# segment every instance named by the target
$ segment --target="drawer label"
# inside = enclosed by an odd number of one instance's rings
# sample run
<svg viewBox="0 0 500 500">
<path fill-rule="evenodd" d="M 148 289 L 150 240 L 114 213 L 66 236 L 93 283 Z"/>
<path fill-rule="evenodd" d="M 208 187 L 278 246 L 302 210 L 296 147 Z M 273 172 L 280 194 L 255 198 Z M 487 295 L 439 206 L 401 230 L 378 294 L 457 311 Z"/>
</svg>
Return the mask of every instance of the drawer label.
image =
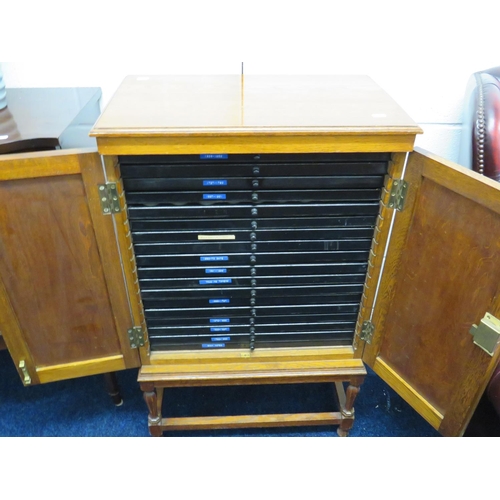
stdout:
<svg viewBox="0 0 500 500">
<path fill-rule="evenodd" d="M 200 256 L 200 261 L 203 262 L 212 262 L 227 261 L 229 260 L 229 256 L 219 255 L 212 255 L 210 256 Z"/>
<path fill-rule="evenodd" d="M 225 268 L 206 268 L 205 271 L 206 274 L 225 274 L 227 273 L 227 269 Z"/>
<path fill-rule="evenodd" d="M 211 327 L 209 332 L 216 333 L 230 332 L 230 327 Z"/>
<path fill-rule="evenodd" d="M 230 323 L 230 318 L 210 318 L 210 323 Z"/>
<path fill-rule="evenodd" d="M 210 193 L 208 194 L 203 194 L 203 199 L 206 200 L 226 200 L 226 194 L 224 193 Z"/>
<path fill-rule="evenodd" d="M 200 154 L 200 159 L 205 160 L 217 160 L 228 159 L 228 154 Z"/>
<path fill-rule="evenodd" d="M 231 340 L 231 337 L 212 337 L 211 340 L 211 342 L 227 342 Z"/>
<path fill-rule="evenodd" d="M 199 284 L 202 285 L 211 285 L 226 284 L 230 284 L 232 283 L 232 279 L 201 279 L 203 280 L 199 280 Z"/>
<path fill-rule="evenodd" d="M 228 240 L 234 240 L 236 239 L 236 235 L 232 234 L 201 234 L 196 238 L 200 241 L 209 241 Z"/>
<path fill-rule="evenodd" d="M 209 299 L 209 304 L 228 304 L 230 303 L 230 299 L 223 298 L 221 299 Z"/>
<path fill-rule="evenodd" d="M 202 344 L 202 348 L 206 349 L 215 348 L 224 348 L 225 346 L 225 344 L 223 343 L 212 343 L 208 344 L 208 343 L 206 344 Z"/>
<path fill-rule="evenodd" d="M 228 181 L 226 180 L 203 180 L 203 186 L 226 186 L 228 185 Z"/>
</svg>

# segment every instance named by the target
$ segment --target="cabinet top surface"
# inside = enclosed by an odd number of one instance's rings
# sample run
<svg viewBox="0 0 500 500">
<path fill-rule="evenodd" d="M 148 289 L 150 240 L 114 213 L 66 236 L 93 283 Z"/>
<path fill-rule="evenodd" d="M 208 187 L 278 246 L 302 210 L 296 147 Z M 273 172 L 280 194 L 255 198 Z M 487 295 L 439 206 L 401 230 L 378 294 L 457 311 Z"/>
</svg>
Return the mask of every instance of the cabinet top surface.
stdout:
<svg viewBox="0 0 500 500">
<path fill-rule="evenodd" d="M 232 135 L 265 134 L 314 134 L 318 133 L 335 134 L 351 133 L 378 134 L 415 134 L 423 132 L 389 95 L 367 76 L 299 76 L 227 75 L 220 76 L 129 76 L 123 81 L 92 130 L 91 135 L 101 137 L 209 134 Z"/>
</svg>

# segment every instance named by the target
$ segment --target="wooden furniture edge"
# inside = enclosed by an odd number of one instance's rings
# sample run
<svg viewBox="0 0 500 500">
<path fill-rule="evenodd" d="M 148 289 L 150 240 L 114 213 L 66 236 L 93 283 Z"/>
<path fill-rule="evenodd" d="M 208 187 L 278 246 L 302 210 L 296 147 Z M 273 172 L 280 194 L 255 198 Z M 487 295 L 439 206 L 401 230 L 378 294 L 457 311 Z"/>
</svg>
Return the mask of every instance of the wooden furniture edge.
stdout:
<svg viewBox="0 0 500 500">
<path fill-rule="evenodd" d="M 380 377 L 406 401 L 424 418 L 438 431 L 444 417 L 442 414 L 420 395 L 408 384 L 386 363 L 381 358 L 377 358 L 374 364 L 373 369 Z"/>
<path fill-rule="evenodd" d="M 190 364 L 211 363 L 240 362 L 244 359 L 246 360 L 289 361 L 294 360 L 319 359 L 329 361 L 339 359 L 351 359 L 355 356 L 352 346 L 347 347 L 325 347 L 321 348 L 313 347 L 304 347 L 299 349 L 289 348 L 264 348 L 253 351 L 246 349 L 236 349 L 216 351 L 206 351 L 194 350 L 171 352 L 166 351 L 156 352 L 151 352 L 149 358 L 150 364 L 155 365 Z"/>
<path fill-rule="evenodd" d="M 409 184 L 408 192 L 404 211 L 393 211 L 388 222 L 393 225 L 391 235 L 387 245 L 383 273 L 379 284 L 378 295 L 373 297 L 369 301 L 373 310 L 372 324 L 375 328 L 371 344 L 366 344 L 363 353 L 363 360 L 372 368 L 380 351 L 383 340 L 383 333 L 385 329 L 385 322 L 395 291 L 396 279 L 399 272 L 402 252 L 405 247 L 418 198 L 422 181 L 422 171 L 423 167 L 418 157 L 414 168 L 406 171 L 404 178 Z M 368 321 L 370 309 L 368 309 L 362 319 Z M 386 204 L 389 197 L 387 192 L 385 202 Z M 371 290 L 371 294 L 375 295 L 375 290 Z M 409 157 L 405 164 L 411 162 Z"/>
<path fill-rule="evenodd" d="M 114 262 L 122 262 L 122 255 L 119 250 L 118 240 L 115 222 L 112 215 L 103 215 L 101 206 L 98 185 L 105 183 L 104 172 L 100 156 L 96 152 L 94 156 L 88 155 L 81 157 L 81 173 L 96 242 L 103 269 L 104 278 L 107 289 L 114 322 L 116 329 L 116 333 L 127 368 L 139 367 L 140 363 L 138 352 L 131 348 L 127 331 L 133 327 L 132 311 L 124 274 L 123 265 L 116 266 Z"/>
<path fill-rule="evenodd" d="M 323 153 L 336 152 L 346 153 L 359 152 L 407 152 L 413 149 L 415 133 L 398 135 L 372 134 L 358 134 L 316 135 L 300 135 L 294 134 L 277 136 L 273 135 L 225 136 L 180 136 L 108 137 L 97 136 L 98 151 L 104 155 L 177 154 L 188 154 L 225 153 L 229 154 L 248 153 L 312 153 L 319 152 Z"/>
<path fill-rule="evenodd" d="M 120 208 L 120 212 L 112 216 L 116 225 L 116 229 L 117 243 L 120 249 L 121 263 L 129 299 L 129 304 L 133 323 L 132 327 L 141 327 L 144 338 L 144 345 L 139 348 L 139 356 L 142 364 L 149 363 L 149 342 L 147 328 L 139 283 L 135 254 L 133 250 L 133 246 L 126 202 L 117 156 L 104 156 L 103 162 L 107 180 L 110 182 L 115 182 L 119 198 Z"/>
<path fill-rule="evenodd" d="M 44 367 L 42 366 L 36 368 L 36 372 L 41 383 L 53 382 L 63 379 L 68 379 L 100 374 L 107 372 L 112 372 L 126 369 L 126 364 L 123 356 L 119 354 L 96 359 Z"/>
<path fill-rule="evenodd" d="M 162 432 L 168 431 L 191 430 L 228 429 L 266 427 L 278 427 L 308 425 L 316 425 L 320 426 L 329 425 L 340 425 L 343 419 L 341 412 L 323 412 L 321 413 L 272 414 L 258 415 L 222 416 L 200 417 L 161 418 L 161 422 L 158 426 Z"/>
<path fill-rule="evenodd" d="M 440 185 L 475 202 L 480 204 L 497 213 L 500 213 L 500 184 L 496 181 L 452 162 L 441 158 L 420 148 L 416 148 L 415 152 L 432 161 L 432 163 L 425 162 L 423 168 L 423 176 Z M 461 183 L 454 182 L 449 179 L 449 169 L 461 174 Z M 479 180 L 485 186 L 486 196 L 483 193 L 479 194 L 475 183 Z"/>
<path fill-rule="evenodd" d="M 364 321 L 371 320 L 372 312 L 376 304 L 376 297 L 377 285 L 380 279 L 380 275 L 385 264 L 385 257 L 387 249 L 390 244 L 389 235 L 390 229 L 394 216 L 394 210 L 388 207 L 390 192 L 395 179 L 401 178 L 407 159 L 408 153 L 398 153 L 393 155 L 384 181 L 379 208 L 379 213 L 377 217 L 368 260 L 368 267 L 355 329 L 353 346 L 356 352 L 356 357 L 362 357 L 365 349 L 365 343 L 361 338 L 361 331 Z"/>
<path fill-rule="evenodd" d="M 243 364 L 216 364 L 198 367 L 177 365 L 175 371 L 169 371 L 168 367 L 162 366 L 145 365 L 139 370 L 138 381 L 141 385 L 146 384 L 152 384 L 157 387 L 206 386 L 275 384 L 282 383 L 314 383 L 340 381 L 346 381 L 353 377 L 364 377 L 367 373 L 364 364 L 359 360 L 352 360 L 341 365 L 336 361 L 331 362 L 329 367 L 324 362 L 320 361 L 313 362 L 263 363 L 247 365 Z"/>
<path fill-rule="evenodd" d="M 2 338 L 10 354 L 22 381 L 25 379 L 18 362 L 24 361 L 26 365 L 25 368 L 31 380 L 24 385 L 33 385 L 41 383 L 36 372 L 36 365 L 27 344 L 22 327 L 19 322 L 19 319 L 12 305 L 4 283 L 0 275 L 0 310 L 2 314 L 0 318 L 0 327 L 2 330 Z"/>
<path fill-rule="evenodd" d="M 162 137 L 187 137 L 226 136 L 246 138 L 254 136 L 317 136 L 326 135 L 330 136 L 351 135 L 370 135 L 397 136 L 423 134 L 423 129 L 417 125 L 412 126 L 340 126 L 336 127 L 304 126 L 287 126 L 281 127 L 277 126 L 245 127 L 156 127 L 142 127 L 138 128 L 124 127 L 103 127 L 95 126 L 89 133 L 90 137 L 105 138 Z"/>
<path fill-rule="evenodd" d="M 35 178 L 79 174 L 81 173 L 80 160 L 82 155 L 98 153 L 95 148 L 83 148 L 81 149 L 72 149 L 43 152 L 27 153 L 0 155 L 0 181 L 14 180 Z"/>
</svg>

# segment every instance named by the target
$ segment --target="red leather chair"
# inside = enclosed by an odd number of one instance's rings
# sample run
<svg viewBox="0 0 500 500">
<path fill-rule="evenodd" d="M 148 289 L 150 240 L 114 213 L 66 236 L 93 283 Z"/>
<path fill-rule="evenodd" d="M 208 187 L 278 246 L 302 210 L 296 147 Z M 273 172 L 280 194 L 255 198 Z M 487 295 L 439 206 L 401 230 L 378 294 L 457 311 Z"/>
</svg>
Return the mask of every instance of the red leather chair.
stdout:
<svg viewBox="0 0 500 500">
<path fill-rule="evenodd" d="M 464 102 L 464 110 L 460 157 L 459 163 L 481 174 L 500 182 L 500 67 L 496 67 L 474 73 L 469 81 Z M 481 425 L 480 418 L 487 418 L 491 421 L 486 425 L 485 421 L 483 426 L 487 431 L 487 435 L 500 436 L 500 365 L 498 365 L 492 377 L 476 414 L 483 413 L 483 417 L 475 415 L 471 421 L 471 426 Z"/>
</svg>

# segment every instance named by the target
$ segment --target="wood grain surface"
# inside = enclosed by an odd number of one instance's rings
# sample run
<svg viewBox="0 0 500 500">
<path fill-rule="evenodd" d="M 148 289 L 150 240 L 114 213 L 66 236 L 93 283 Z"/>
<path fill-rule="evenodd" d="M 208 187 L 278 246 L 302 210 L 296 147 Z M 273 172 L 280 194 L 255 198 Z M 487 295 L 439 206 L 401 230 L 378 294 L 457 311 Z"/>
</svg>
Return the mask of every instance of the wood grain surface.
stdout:
<svg viewBox="0 0 500 500">
<path fill-rule="evenodd" d="M 365 76 L 297 76 L 231 75 L 213 76 L 176 76 L 126 77 L 90 133 L 97 138 L 99 151 L 103 154 L 183 154 L 230 153 L 329 152 L 388 152 L 410 151 L 413 146 L 415 135 L 423 132 L 415 123 L 373 80 Z"/>
<path fill-rule="evenodd" d="M 473 323 L 477 324 L 487 311 L 495 314 L 499 307 L 500 269 L 497 264 L 500 253 L 500 208 L 497 201 L 500 187 L 469 173 L 457 165 L 446 165 L 431 156 L 413 153 L 408 168 L 408 177 L 413 182 L 405 211 L 397 215 L 387 261 L 387 274 L 383 277 L 375 316 L 376 337 L 372 345 L 366 347 L 364 358 L 375 370 L 426 418 L 445 435 L 457 435 L 462 432 L 488 380 L 498 355 L 498 349 L 493 359 L 473 344 L 469 331 Z"/>
<path fill-rule="evenodd" d="M 288 75 L 282 76 L 248 75 L 242 78 L 238 75 L 209 75 L 205 76 L 155 76 L 145 77 L 129 76 L 123 81 L 91 132 L 93 136 L 119 136 L 172 135 L 230 133 L 275 133 L 323 131 L 353 132 L 363 128 L 366 132 L 409 133 L 420 133 L 421 129 L 415 123 L 397 103 L 369 77 L 361 75 L 348 76 L 326 75 Z"/>
<path fill-rule="evenodd" d="M 64 175 L 60 176 L 0 182 L 0 254 L 0 273 L 29 348 L 38 366 L 61 364 L 84 360 L 91 356 L 97 358 L 120 353 L 120 346 L 116 338 L 112 312 L 82 181 L 80 175 Z"/>
</svg>

